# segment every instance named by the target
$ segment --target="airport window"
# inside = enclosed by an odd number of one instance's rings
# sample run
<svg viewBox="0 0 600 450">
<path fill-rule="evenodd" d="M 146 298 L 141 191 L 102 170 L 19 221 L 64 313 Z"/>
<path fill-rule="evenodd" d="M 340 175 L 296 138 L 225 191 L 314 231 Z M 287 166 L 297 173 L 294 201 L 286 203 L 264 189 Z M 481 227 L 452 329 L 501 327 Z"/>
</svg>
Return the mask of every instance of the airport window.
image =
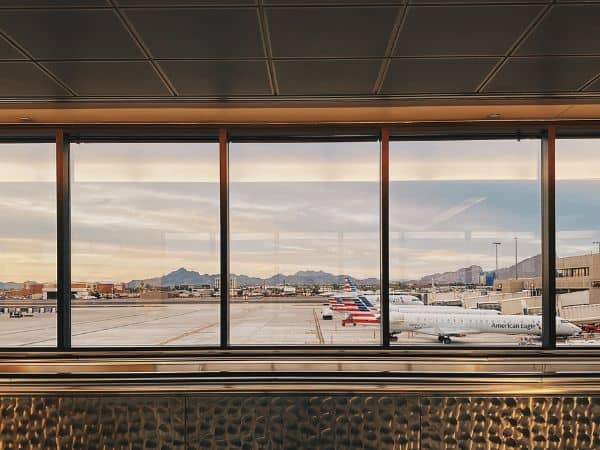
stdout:
<svg viewBox="0 0 600 450">
<path fill-rule="evenodd" d="M 127 140 L 70 143 L 70 230 L 58 230 L 55 143 L 0 143 L 0 156 L 3 160 L 0 255 L 0 317 L 4 348 L 23 346 L 68 348 L 159 347 L 209 348 L 219 346 L 387 346 L 380 329 L 387 327 L 381 302 L 382 243 L 389 240 L 390 326 L 392 347 L 538 346 L 542 332 L 541 315 L 553 305 L 541 297 L 548 285 L 542 283 L 542 219 L 551 228 L 551 220 L 541 214 L 543 145 L 540 139 L 485 139 L 393 138 L 389 146 L 389 184 L 387 192 L 379 174 L 386 166 L 378 140 L 344 141 L 288 139 L 250 140 L 247 136 L 220 146 L 217 142 Z M 556 290 L 557 333 L 544 332 L 544 345 L 595 345 L 600 328 L 599 298 L 600 236 L 596 221 L 600 145 L 597 139 L 563 138 L 556 141 Z M 57 262 L 65 253 L 60 242 L 70 235 L 71 321 L 57 307 L 58 290 Z M 220 269 L 229 266 L 229 284 L 224 296 Z M 389 197 L 389 226 L 381 220 Z M 220 243 L 220 230 L 228 230 L 228 241 Z M 220 207 L 220 195 L 229 200 L 226 211 Z M 381 241 L 380 228 L 389 230 L 388 239 Z M 220 175 L 228 172 L 229 179 L 220 187 Z M 71 335 L 72 344 L 64 344 L 64 336 Z"/>
<path fill-rule="evenodd" d="M 557 277 L 584 277 L 589 276 L 589 267 L 579 267 L 577 268 L 563 268 L 557 269 Z M 559 260 L 559 265 L 563 262 Z"/>
<path fill-rule="evenodd" d="M 539 345 L 542 327 L 542 303 L 538 288 L 541 283 L 541 186 L 540 180 L 541 144 L 539 139 L 517 139 L 475 140 L 397 140 L 390 143 L 390 288 L 390 330 L 395 336 L 394 343 L 406 345 L 431 345 L 440 342 L 456 346 Z M 460 327 L 453 318 L 460 318 Z"/>
<path fill-rule="evenodd" d="M 380 267 L 379 222 L 380 187 L 379 182 L 380 145 L 375 141 L 368 142 L 232 142 L 229 147 L 230 257 L 230 332 L 232 345 L 380 345 L 379 286 Z"/>
<path fill-rule="evenodd" d="M 56 188 L 55 149 L 52 143 L 1 143 L 0 148 L 2 171 L 0 179 L 0 287 L 0 334 L 3 347 L 56 347 L 56 256 Z"/>
<path fill-rule="evenodd" d="M 72 341 L 74 347 L 149 346 L 214 346 L 218 344 L 219 322 L 218 282 L 219 278 L 219 152 L 217 143 L 177 142 L 97 142 L 71 144 L 72 323 Z"/>
<path fill-rule="evenodd" d="M 598 345 L 600 334 L 600 291 L 596 289 L 600 282 L 585 277 L 598 277 L 600 268 L 600 228 L 598 224 L 598 211 L 600 211 L 600 140 L 591 138 L 561 138 L 556 140 L 556 262 L 558 275 L 556 281 L 556 307 L 557 315 L 582 329 L 583 333 L 579 337 L 571 339 L 562 339 L 557 332 L 558 345 Z"/>
</svg>

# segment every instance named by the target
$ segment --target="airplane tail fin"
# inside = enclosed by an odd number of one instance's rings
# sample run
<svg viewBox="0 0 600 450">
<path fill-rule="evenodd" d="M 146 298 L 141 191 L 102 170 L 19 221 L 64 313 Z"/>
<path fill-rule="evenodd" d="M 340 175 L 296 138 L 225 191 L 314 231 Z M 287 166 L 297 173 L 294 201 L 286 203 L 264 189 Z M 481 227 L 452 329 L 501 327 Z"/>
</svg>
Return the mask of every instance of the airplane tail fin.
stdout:
<svg viewBox="0 0 600 450">
<path fill-rule="evenodd" d="M 357 291 L 356 286 L 348 279 L 350 278 L 345 278 L 344 281 L 344 291 L 347 292 L 356 293 Z"/>
</svg>

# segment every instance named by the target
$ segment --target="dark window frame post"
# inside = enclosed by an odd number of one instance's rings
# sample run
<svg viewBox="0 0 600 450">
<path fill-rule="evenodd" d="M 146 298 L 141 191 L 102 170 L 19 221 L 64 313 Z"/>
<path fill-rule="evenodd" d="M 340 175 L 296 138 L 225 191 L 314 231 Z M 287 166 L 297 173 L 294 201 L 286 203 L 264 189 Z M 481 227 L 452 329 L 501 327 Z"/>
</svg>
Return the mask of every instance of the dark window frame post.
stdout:
<svg viewBox="0 0 600 450">
<path fill-rule="evenodd" d="M 56 129 L 56 178 L 57 200 L 57 345 L 59 350 L 69 350 L 71 346 L 71 254 L 70 179 L 70 144 L 68 136 L 62 129 Z"/>
<path fill-rule="evenodd" d="M 555 127 L 549 126 L 543 135 L 541 142 L 541 174 L 542 218 L 542 286 L 542 348 L 547 349 L 552 349 L 556 347 L 556 242 L 556 233 L 555 224 L 556 220 L 555 209 L 555 149 L 556 131 Z"/>
<path fill-rule="evenodd" d="M 390 347 L 390 324 L 389 301 L 389 137 L 390 133 L 388 128 L 381 128 L 381 135 L 380 162 L 380 294 L 381 316 L 381 343 L 383 347 Z"/>
<path fill-rule="evenodd" d="M 220 327 L 220 347 L 225 348 L 229 346 L 229 325 L 230 321 L 229 312 L 229 233 L 229 140 L 227 130 L 223 128 L 219 130 L 219 181 L 220 203 L 220 315 L 219 319 Z"/>
</svg>

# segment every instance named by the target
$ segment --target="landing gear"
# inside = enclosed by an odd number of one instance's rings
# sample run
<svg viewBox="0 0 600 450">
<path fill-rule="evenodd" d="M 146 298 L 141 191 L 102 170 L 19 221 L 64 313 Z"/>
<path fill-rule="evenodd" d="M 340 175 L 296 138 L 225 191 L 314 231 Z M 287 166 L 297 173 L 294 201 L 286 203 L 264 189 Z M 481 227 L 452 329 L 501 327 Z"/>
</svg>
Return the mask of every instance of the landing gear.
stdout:
<svg viewBox="0 0 600 450">
<path fill-rule="evenodd" d="M 439 343 L 440 342 L 446 344 L 450 344 L 451 342 L 451 341 L 450 337 L 446 336 L 438 336 Z"/>
<path fill-rule="evenodd" d="M 398 339 L 397 335 L 390 335 L 390 342 L 397 342 L 398 340 Z"/>
</svg>

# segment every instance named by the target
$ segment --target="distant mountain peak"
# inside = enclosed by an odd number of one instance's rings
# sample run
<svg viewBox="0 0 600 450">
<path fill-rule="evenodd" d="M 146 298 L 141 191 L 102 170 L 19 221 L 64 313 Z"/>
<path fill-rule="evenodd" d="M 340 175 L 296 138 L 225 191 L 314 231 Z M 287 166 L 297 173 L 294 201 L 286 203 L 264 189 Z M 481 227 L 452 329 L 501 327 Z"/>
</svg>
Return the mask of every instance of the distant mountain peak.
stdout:
<svg viewBox="0 0 600 450">
<path fill-rule="evenodd" d="M 237 286 L 260 285 L 274 285 L 284 283 L 298 285 L 342 284 L 345 278 L 347 278 L 354 283 L 366 285 L 376 285 L 380 282 L 377 278 L 358 279 L 345 275 L 336 275 L 320 270 L 316 271 L 310 270 L 300 270 L 293 274 L 287 275 L 280 273 L 267 278 L 254 277 L 242 274 L 238 275 L 231 273 L 231 277 L 235 277 Z M 177 269 L 159 277 L 140 280 L 133 280 L 125 284 L 130 288 L 137 288 L 143 284 L 157 287 L 164 286 L 190 285 L 203 284 L 214 285 L 215 280 L 219 278 L 219 274 L 201 274 L 195 271 L 183 267 Z"/>
</svg>

